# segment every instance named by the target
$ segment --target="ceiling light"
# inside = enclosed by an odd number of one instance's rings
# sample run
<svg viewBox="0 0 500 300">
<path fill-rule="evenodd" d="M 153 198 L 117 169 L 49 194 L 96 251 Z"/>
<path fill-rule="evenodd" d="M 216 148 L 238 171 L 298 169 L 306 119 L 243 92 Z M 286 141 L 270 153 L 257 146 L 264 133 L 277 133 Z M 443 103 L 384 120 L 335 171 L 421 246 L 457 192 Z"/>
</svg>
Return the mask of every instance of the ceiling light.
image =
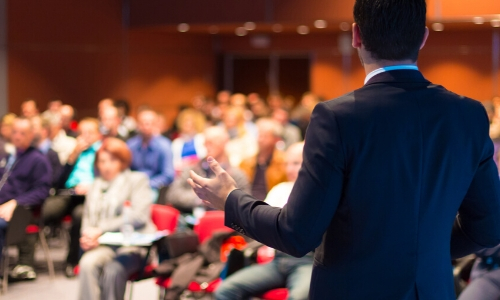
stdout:
<svg viewBox="0 0 500 300">
<path fill-rule="evenodd" d="M 500 27 L 500 19 L 495 19 L 490 21 L 491 26 L 496 28 Z"/>
<path fill-rule="evenodd" d="M 210 26 L 208 30 L 210 34 L 216 34 L 220 31 L 219 30 L 218 26 L 213 25 L 211 26 Z"/>
<path fill-rule="evenodd" d="M 246 22 L 243 27 L 248 31 L 251 31 L 256 29 L 256 24 L 253 22 Z"/>
<path fill-rule="evenodd" d="M 439 32 L 444 30 L 444 25 L 441 23 L 434 23 L 432 24 L 432 28 L 434 31 L 438 31 Z"/>
<path fill-rule="evenodd" d="M 272 31 L 276 33 L 279 33 L 283 31 L 283 26 L 280 24 L 274 24 L 272 27 Z"/>
<path fill-rule="evenodd" d="M 235 29 L 235 34 L 238 36 L 243 36 L 247 35 L 247 30 L 243 27 L 239 27 Z"/>
<path fill-rule="evenodd" d="M 189 31 L 190 27 L 187 23 L 182 23 L 177 26 L 177 30 L 180 32 L 185 32 Z"/>
<path fill-rule="evenodd" d="M 474 17 L 472 20 L 474 24 L 475 24 L 479 25 L 484 24 L 484 18 L 482 17 Z"/>
<path fill-rule="evenodd" d="M 323 29 L 327 27 L 327 22 L 324 20 L 317 20 L 314 22 L 314 26 L 319 29 Z"/>
<path fill-rule="evenodd" d="M 297 32 L 302 35 L 305 35 L 309 33 L 309 31 L 310 31 L 308 26 L 302 25 L 297 27 Z"/>
<path fill-rule="evenodd" d="M 350 23 L 345 22 L 341 22 L 343 23 L 340 23 L 340 29 L 343 31 L 349 31 L 351 27 L 349 24 Z"/>
</svg>

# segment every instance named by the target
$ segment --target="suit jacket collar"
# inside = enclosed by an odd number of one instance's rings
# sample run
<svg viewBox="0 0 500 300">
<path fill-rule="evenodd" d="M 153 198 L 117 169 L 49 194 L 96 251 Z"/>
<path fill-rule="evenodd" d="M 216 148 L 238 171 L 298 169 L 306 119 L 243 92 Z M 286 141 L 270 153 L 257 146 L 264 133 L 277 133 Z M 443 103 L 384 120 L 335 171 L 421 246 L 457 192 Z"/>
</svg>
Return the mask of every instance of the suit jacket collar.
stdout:
<svg viewBox="0 0 500 300">
<path fill-rule="evenodd" d="M 365 85 L 366 86 L 378 83 L 413 83 L 417 82 L 426 83 L 431 83 L 425 79 L 421 72 L 416 70 L 394 70 L 392 71 L 387 71 L 376 75 L 369 80 Z"/>
</svg>

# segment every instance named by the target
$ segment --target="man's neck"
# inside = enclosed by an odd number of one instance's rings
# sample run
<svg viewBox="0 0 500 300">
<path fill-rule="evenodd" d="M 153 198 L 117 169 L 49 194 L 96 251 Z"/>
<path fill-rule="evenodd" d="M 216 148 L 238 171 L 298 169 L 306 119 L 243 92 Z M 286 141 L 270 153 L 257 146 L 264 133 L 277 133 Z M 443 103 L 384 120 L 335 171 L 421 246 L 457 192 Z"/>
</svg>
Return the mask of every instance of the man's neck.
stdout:
<svg viewBox="0 0 500 300">
<path fill-rule="evenodd" d="M 416 62 L 412 62 L 414 61 L 408 59 L 408 60 L 395 61 L 381 60 L 372 60 L 364 61 L 363 67 L 364 67 L 366 75 L 370 74 L 371 72 L 381 68 L 393 66 L 404 65 L 415 65 L 416 67 Z"/>
</svg>

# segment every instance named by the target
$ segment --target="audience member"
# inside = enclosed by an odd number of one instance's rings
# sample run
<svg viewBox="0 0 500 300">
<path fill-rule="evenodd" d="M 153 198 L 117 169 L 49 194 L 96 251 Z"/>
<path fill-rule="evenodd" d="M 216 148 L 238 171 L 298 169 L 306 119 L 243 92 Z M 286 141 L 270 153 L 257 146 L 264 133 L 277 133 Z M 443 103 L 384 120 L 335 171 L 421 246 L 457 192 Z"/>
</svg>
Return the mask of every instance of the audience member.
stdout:
<svg viewBox="0 0 500 300">
<path fill-rule="evenodd" d="M 52 118 L 56 115 L 47 115 L 50 116 L 47 118 L 38 116 L 36 116 L 31 119 L 33 128 L 33 132 L 34 136 L 33 145 L 37 149 L 44 154 L 45 154 L 51 166 L 52 172 L 52 176 L 51 187 L 56 189 L 58 184 L 60 175 L 62 170 L 62 166 L 60 162 L 58 154 L 51 148 L 52 144 L 49 138 L 50 134 L 50 121 L 47 119 Z"/>
<path fill-rule="evenodd" d="M 280 94 L 276 93 L 273 93 L 268 96 L 267 100 L 269 107 L 272 111 L 283 108 L 284 106 L 284 101 Z"/>
<path fill-rule="evenodd" d="M 226 112 L 230 105 L 230 100 L 231 94 L 230 92 L 226 90 L 222 90 L 217 93 L 216 98 L 216 105 L 211 112 L 212 119 L 214 123 L 215 124 L 216 124 L 221 121 Z"/>
<path fill-rule="evenodd" d="M 101 118 L 101 133 L 106 137 L 113 137 L 118 138 L 124 141 L 129 137 L 129 131 L 124 127 L 120 126 L 122 121 L 119 115 L 118 110 L 115 106 L 107 106 L 102 109 L 100 116 Z"/>
<path fill-rule="evenodd" d="M 12 113 L 8 113 L 2 117 L 0 128 L 0 137 L 2 141 L 3 139 L 5 152 L 11 154 L 15 152 L 15 148 L 12 144 L 11 142 L 12 128 L 13 123 L 16 118 L 16 115 Z"/>
<path fill-rule="evenodd" d="M 244 268 L 230 276 L 216 289 L 215 299 L 220 300 L 247 299 L 252 296 L 257 296 L 272 289 L 288 287 L 288 299 L 308 299 L 312 270 L 313 257 L 312 252 L 301 258 L 297 258 L 276 250 L 274 260 L 265 264 L 257 264 Z M 285 162 L 285 166 L 288 181 L 279 184 L 272 189 L 267 196 L 265 201 L 271 206 L 282 207 L 286 204 L 302 164 L 303 143 L 298 143 L 290 146 L 286 153 Z"/>
<path fill-rule="evenodd" d="M 481 300 L 500 299 L 500 245 L 497 247 L 483 250 L 478 253 L 476 253 L 477 257 L 471 272 L 469 283 L 465 289 L 458 298 L 458 300 Z"/>
<path fill-rule="evenodd" d="M 250 108 L 250 109 L 253 115 L 253 119 L 254 121 L 264 117 L 269 117 L 270 113 L 270 109 L 263 99 L 258 96 L 258 94 L 253 93 L 255 94 L 250 94 L 248 98 L 249 99 L 254 99 L 250 102 L 249 100 Z M 257 95 L 255 96 L 249 97 L 251 96 L 250 95 Z"/>
<path fill-rule="evenodd" d="M 138 126 L 139 134 L 128 140 L 127 144 L 132 152 L 132 159 L 131 170 L 143 172 L 147 174 L 149 178 L 150 186 L 153 191 L 152 197 L 156 201 L 159 191 L 162 187 L 167 186 L 173 181 L 175 175 L 172 156 L 171 143 L 169 140 L 158 133 L 158 114 L 151 109 L 145 109 L 138 113 Z"/>
<path fill-rule="evenodd" d="M 58 115 L 60 114 L 60 110 L 62 106 L 62 101 L 60 100 L 50 100 L 48 104 L 47 110 L 42 113 L 41 116 L 41 117 L 45 118 L 49 118 L 53 116 Z"/>
<path fill-rule="evenodd" d="M 23 116 L 27 118 L 31 118 L 39 114 L 39 113 L 36 102 L 33 100 L 26 100 L 21 104 L 21 108 L 22 116 Z"/>
<path fill-rule="evenodd" d="M 59 186 L 64 189 L 59 191 L 58 195 L 47 199 L 43 209 L 42 214 L 46 224 L 55 223 L 60 222 L 64 216 L 71 215 L 72 221 L 70 232 L 69 250 L 67 255 L 65 273 L 69 277 L 74 276 L 73 270 L 74 266 L 78 264 L 80 253 L 79 243 L 82 211 L 86 193 L 87 194 L 94 179 L 95 174 L 94 169 L 95 154 L 100 147 L 102 137 L 99 131 L 99 124 L 97 119 L 90 118 L 86 118 L 80 121 L 78 128 L 79 134 L 76 147 L 69 157 L 67 162 L 63 169 Z"/>
<path fill-rule="evenodd" d="M 303 96 L 299 105 L 292 111 L 291 116 L 291 121 L 301 129 L 302 136 L 306 136 L 305 135 L 306 130 L 309 123 L 312 112 L 317 103 L 319 103 L 319 98 L 312 93 L 308 92 L 303 95 Z"/>
<path fill-rule="evenodd" d="M 137 231 L 144 233 L 155 233 L 155 227 L 150 219 L 150 211 L 151 199 L 144 196 L 151 193 L 147 176 L 142 173 L 130 171 L 131 153 L 124 142 L 115 138 L 107 138 L 96 154 L 96 165 L 99 175 L 95 180 L 88 192 L 84 208 L 81 232 L 80 245 L 85 252 L 82 257 L 79 265 L 80 269 L 79 279 L 80 283 L 79 299 L 85 300 L 114 299 L 124 299 L 124 295 L 128 278 L 139 270 L 145 257 L 145 251 L 138 247 L 118 247 L 99 245 L 98 239 L 103 233 L 120 231 L 124 224 L 123 210 L 125 203 L 129 201 L 131 209 L 130 222 Z"/>
<path fill-rule="evenodd" d="M 51 141 L 51 146 L 54 151 L 58 154 L 60 162 L 64 166 L 67 162 L 69 157 L 73 152 L 77 144 L 77 140 L 72 137 L 67 135 L 65 130 L 63 128 L 61 117 L 60 115 L 54 115 L 47 119 L 50 126 L 50 134 L 49 138 Z"/>
<path fill-rule="evenodd" d="M 179 130 L 179 137 L 172 142 L 172 152 L 175 171 L 180 171 L 187 167 L 196 163 L 202 158 L 206 156 L 206 150 L 204 146 L 204 138 L 202 132 L 204 131 L 206 122 L 204 115 L 199 111 L 192 109 L 184 109 L 179 115 L 177 119 L 177 126 Z"/>
<path fill-rule="evenodd" d="M 270 189 L 279 183 L 286 181 L 286 174 L 284 170 L 284 156 L 282 152 L 276 149 L 276 145 L 281 139 L 283 129 L 281 125 L 272 119 L 267 118 L 263 118 L 257 121 L 257 125 L 259 134 L 258 139 L 258 154 L 241 162 L 240 168 L 247 174 L 247 177 L 251 183 L 251 193 L 255 198 L 263 200 L 266 196 Z"/>
<path fill-rule="evenodd" d="M 289 112 L 282 108 L 278 108 L 273 111 L 272 118 L 277 122 L 283 126 L 283 135 L 282 137 L 285 144 L 285 150 L 291 145 L 298 142 L 302 141 L 302 137 L 300 129 L 294 125 L 289 122 Z"/>
<path fill-rule="evenodd" d="M 62 125 L 62 129 L 65 131 L 66 135 L 75 138 L 77 137 L 77 133 L 73 128 L 73 126 L 75 114 L 74 108 L 70 105 L 62 105 L 60 109 L 60 114 Z"/>
<path fill-rule="evenodd" d="M 118 115 L 121 121 L 120 124 L 119 128 L 119 132 L 126 132 L 128 137 L 134 135 L 137 129 L 137 124 L 135 120 L 131 115 L 130 117 L 130 106 L 128 102 L 126 100 L 122 99 L 117 99 L 114 104 L 118 111 Z"/>
<path fill-rule="evenodd" d="M 188 166 L 183 169 L 181 176 L 174 181 L 167 193 L 167 203 L 171 204 L 176 208 L 186 213 L 191 213 L 194 207 L 202 205 L 202 201 L 198 198 L 187 181 L 190 175 L 189 172 L 192 170 L 198 174 L 202 174 L 208 177 L 214 176 L 206 161 L 203 159 L 193 166 Z M 214 157 L 235 180 L 238 187 L 243 190 L 249 192 L 249 185 L 245 174 L 239 169 L 230 165 L 228 157 L 225 151 L 226 146 L 229 141 L 229 134 L 221 127 L 209 127 L 204 132 L 204 138 L 206 151 L 206 155 Z"/>
<path fill-rule="evenodd" d="M 13 122 L 11 139 L 12 143 L 15 147 L 15 153 L 9 155 L 1 159 L 0 166 L 0 248 L 5 244 L 5 234 L 10 220 L 16 207 L 21 206 L 35 208 L 41 206 L 49 194 L 49 190 L 51 185 L 51 175 L 52 171 L 49 163 L 46 157 L 39 151 L 32 146 L 34 136 L 33 131 L 33 126 L 30 120 L 22 117 L 18 117 Z M 11 276 L 18 279 L 32 279 L 36 278 L 36 274 L 33 268 L 34 262 L 34 245 L 35 241 L 32 235 L 28 235 L 24 241 L 19 244 L 19 258 L 17 264 L 11 272 Z"/>
<path fill-rule="evenodd" d="M 238 167 L 242 161 L 253 156 L 257 153 L 257 145 L 255 136 L 251 133 L 245 125 L 246 123 L 243 115 L 244 113 L 243 109 L 239 107 L 229 107 L 224 115 L 223 125 L 228 132 L 230 137 L 230 141 L 227 145 L 226 150 L 229 156 L 229 159 L 232 166 Z"/>
</svg>

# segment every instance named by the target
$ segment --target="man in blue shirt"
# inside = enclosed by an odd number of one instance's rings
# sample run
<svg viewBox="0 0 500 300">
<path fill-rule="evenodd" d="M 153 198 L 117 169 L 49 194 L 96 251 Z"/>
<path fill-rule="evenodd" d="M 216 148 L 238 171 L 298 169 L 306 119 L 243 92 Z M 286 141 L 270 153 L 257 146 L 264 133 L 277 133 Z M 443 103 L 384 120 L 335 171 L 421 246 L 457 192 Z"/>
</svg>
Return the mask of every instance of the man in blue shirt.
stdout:
<svg viewBox="0 0 500 300">
<path fill-rule="evenodd" d="M 167 186 L 174 180 L 174 171 L 171 144 L 170 140 L 158 134 L 158 114 L 150 109 L 140 111 L 138 117 L 138 128 L 140 133 L 136 136 L 128 140 L 127 143 L 133 155 L 131 167 L 132 170 L 146 173 L 150 180 L 150 185 L 154 192 L 153 199 L 157 201 L 158 192 L 162 187 Z"/>
</svg>

